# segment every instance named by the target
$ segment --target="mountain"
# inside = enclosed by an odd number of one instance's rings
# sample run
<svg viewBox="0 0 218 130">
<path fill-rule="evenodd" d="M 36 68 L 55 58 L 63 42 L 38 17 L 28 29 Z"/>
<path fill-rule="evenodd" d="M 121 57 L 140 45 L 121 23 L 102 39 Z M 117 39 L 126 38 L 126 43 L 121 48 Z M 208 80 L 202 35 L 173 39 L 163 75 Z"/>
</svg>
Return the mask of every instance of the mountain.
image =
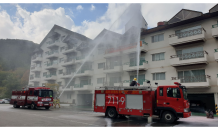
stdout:
<svg viewBox="0 0 218 130">
<path fill-rule="evenodd" d="M 32 52 L 40 45 L 32 42 L 33 41 L 15 39 L 0 39 L 0 65 L 2 70 L 7 71 L 11 70 L 13 71 L 17 68 L 23 68 L 28 69 L 30 68 L 31 58 Z"/>
</svg>

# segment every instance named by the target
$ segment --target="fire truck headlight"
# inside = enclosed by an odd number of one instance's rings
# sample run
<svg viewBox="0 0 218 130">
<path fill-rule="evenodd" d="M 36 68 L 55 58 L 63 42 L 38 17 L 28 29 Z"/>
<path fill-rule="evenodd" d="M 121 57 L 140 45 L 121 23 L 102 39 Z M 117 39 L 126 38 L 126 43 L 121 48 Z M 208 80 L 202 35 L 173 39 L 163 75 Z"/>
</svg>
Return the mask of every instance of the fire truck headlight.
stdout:
<svg viewBox="0 0 218 130">
<path fill-rule="evenodd" d="M 184 111 L 185 112 L 189 112 L 189 108 L 185 108 Z"/>
<path fill-rule="evenodd" d="M 43 102 L 38 102 L 38 104 L 43 104 Z"/>
<path fill-rule="evenodd" d="M 53 102 L 49 102 L 49 104 L 53 104 Z"/>
</svg>

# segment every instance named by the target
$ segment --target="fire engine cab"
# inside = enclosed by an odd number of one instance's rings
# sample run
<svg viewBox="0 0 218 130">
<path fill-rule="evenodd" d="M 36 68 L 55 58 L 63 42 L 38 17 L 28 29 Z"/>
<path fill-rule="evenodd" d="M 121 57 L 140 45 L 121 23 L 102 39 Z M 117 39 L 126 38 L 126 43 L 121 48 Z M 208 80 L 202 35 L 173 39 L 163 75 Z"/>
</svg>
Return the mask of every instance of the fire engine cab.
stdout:
<svg viewBox="0 0 218 130">
<path fill-rule="evenodd" d="M 35 109 L 39 107 L 46 107 L 44 108 L 49 109 L 52 105 L 53 107 L 53 90 L 50 90 L 50 88 L 42 87 L 32 87 L 21 90 L 17 91 L 19 90 L 12 91 L 12 95 L 10 103 L 15 108 L 20 108 L 20 106 L 24 107 L 26 106 L 30 109 Z"/>
<path fill-rule="evenodd" d="M 167 123 L 172 123 L 180 118 L 186 118 L 192 116 L 189 108 L 190 104 L 188 101 L 187 96 L 186 87 L 176 82 L 175 81 L 175 85 L 158 86 L 156 90 L 154 91 L 151 90 L 151 87 L 106 87 L 108 86 L 98 88 L 95 90 L 94 103 L 94 112 L 103 112 L 107 116 L 111 118 L 115 118 L 119 115 L 120 116 L 128 116 L 132 115 L 141 116 L 150 116 L 150 119 L 154 115 L 159 117 L 163 121 Z"/>
</svg>

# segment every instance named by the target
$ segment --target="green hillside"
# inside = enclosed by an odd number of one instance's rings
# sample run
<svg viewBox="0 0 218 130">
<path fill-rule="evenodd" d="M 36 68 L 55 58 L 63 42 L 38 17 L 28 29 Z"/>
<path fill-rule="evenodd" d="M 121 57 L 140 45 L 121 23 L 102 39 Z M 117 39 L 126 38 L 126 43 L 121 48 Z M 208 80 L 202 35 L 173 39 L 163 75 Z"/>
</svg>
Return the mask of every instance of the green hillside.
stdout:
<svg viewBox="0 0 218 130">
<path fill-rule="evenodd" d="M 27 85 L 28 83 L 29 75 L 29 71 L 31 60 L 31 58 L 32 52 L 40 45 L 27 40 L 11 39 L 0 39 L 0 98 L 10 98 L 11 92 L 14 89 L 19 89 Z"/>
</svg>

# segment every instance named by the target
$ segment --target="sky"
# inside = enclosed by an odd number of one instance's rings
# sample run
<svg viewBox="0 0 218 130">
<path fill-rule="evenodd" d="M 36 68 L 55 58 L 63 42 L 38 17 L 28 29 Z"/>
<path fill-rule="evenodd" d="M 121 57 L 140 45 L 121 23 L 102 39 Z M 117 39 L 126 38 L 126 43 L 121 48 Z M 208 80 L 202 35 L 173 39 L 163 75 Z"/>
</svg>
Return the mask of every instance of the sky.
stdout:
<svg viewBox="0 0 218 130">
<path fill-rule="evenodd" d="M 94 39 L 104 28 L 108 29 L 114 21 L 116 21 L 122 13 L 131 3 L 117 3 L 119 4 L 111 3 L 34 3 L 0 3 L 0 39 L 23 39 L 32 41 L 39 44 L 52 28 L 54 24 L 58 25 L 75 32 L 79 33 L 88 37 L 89 38 Z M 157 22 L 162 21 L 168 21 L 177 13 L 182 9 L 187 9 L 192 10 L 199 11 L 203 13 L 208 13 L 210 8 L 217 4 L 215 3 L 186 3 L 182 4 L 178 3 L 154 3 L 156 4 L 148 3 L 141 3 L 141 11 L 144 18 L 148 24 L 148 28 L 153 28 L 157 26 Z"/>
</svg>

